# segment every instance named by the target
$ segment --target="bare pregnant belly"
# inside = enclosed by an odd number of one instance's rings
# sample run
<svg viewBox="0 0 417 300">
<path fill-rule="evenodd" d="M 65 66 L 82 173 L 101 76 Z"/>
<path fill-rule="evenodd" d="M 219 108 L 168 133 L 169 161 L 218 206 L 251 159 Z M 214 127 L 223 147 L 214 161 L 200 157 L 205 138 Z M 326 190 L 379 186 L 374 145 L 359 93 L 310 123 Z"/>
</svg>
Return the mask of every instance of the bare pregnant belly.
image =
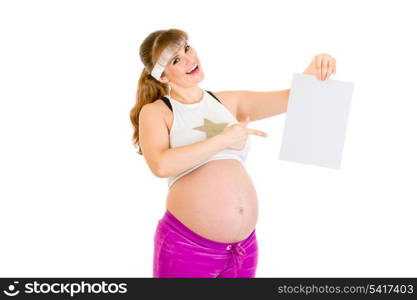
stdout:
<svg viewBox="0 0 417 300">
<path fill-rule="evenodd" d="M 194 232 L 208 239 L 220 242 L 236 242 L 245 239 L 254 229 L 257 221 L 258 213 L 257 195 L 252 181 L 243 165 L 235 159 L 221 159 L 208 162 L 180 178 L 172 185 L 167 197 L 167 208 L 177 219 Z"/>
</svg>

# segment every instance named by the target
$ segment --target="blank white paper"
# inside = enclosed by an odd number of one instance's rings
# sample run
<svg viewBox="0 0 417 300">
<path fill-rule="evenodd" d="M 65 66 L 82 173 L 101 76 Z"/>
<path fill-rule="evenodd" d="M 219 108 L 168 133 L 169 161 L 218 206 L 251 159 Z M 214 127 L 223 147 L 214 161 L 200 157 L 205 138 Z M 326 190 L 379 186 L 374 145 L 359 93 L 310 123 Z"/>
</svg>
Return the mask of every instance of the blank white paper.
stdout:
<svg viewBox="0 0 417 300">
<path fill-rule="evenodd" d="M 350 82 L 329 79 L 325 81 L 318 80 L 316 76 L 300 74 L 294 73 L 290 91 L 279 159 L 289 161 L 302 163 L 331 168 L 340 169 L 347 125 L 354 84 Z"/>
</svg>

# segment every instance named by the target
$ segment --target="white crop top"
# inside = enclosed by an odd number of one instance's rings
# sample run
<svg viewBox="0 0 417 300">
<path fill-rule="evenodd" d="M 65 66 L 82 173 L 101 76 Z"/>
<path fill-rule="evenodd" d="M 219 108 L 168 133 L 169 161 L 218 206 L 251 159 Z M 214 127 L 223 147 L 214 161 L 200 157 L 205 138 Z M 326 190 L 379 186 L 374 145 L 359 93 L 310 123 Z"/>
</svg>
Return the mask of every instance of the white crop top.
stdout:
<svg viewBox="0 0 417 300">
<path fill-rule="evenodd" d="M 185 104 L 167 96 L 163 100 L 168 106 L 167 99 L 171 105 L 173 114 L 173 124 L 169 135 L 171 148 L 186 145 L 197 142 L 218 134 L 229 124 L 233 124 L 238 122 L 231 112 L 216 98 L 211 95 L 209 91 L 203 90 L 203 97 L 200 102 L 189 104 Z M 168 184 L 168 188 L 171 188 L 172 184 L 181 177 L 189 173 L 200 166 L 212 160 L 225 159 L 238 159 L 243 165 L 245 161 L 252 142 L 249 134 L 245 147 L 241 150 L 226 149 L 217 153 L 206 160 L 202 161 L 193 167 L 186 170 L 174 176 L 167 178 Z"/>
</svg>

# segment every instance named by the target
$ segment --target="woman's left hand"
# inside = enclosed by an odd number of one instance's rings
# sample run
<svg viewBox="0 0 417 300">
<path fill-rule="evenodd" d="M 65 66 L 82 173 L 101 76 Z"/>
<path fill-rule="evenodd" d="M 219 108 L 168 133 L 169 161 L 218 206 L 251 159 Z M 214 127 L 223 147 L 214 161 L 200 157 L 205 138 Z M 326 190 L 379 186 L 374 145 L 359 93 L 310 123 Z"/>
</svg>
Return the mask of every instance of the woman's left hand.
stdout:
<svg viewBox="0 0 417 300">
<path fill-rule="evenodd" d="M 330 78 L 331 74 L 335 74 L 336 72 L 336 60 L 331 56 L 327 54 L 317 54 L 313 59 L 310 64 L 303 73 L 303 74 L 316 76 L 318 80 L 320 80 L 324 81 Z"/>
</svg>

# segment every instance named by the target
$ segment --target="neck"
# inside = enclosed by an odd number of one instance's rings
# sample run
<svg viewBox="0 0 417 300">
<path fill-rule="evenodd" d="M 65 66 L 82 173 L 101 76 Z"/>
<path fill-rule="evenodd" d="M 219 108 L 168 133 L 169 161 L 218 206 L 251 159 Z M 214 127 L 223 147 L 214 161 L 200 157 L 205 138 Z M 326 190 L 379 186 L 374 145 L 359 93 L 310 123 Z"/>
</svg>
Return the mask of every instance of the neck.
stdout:
<svg viewBox="0 0 417 300">
<path fill-rule="evenodd" d="M 183 103 L 188 104 L 196 103 L 200 101 L 202 101 L 201 100 L 203 96 L 203 91 L 200 87 L 196 85 L 195 87 L 184 88 L 180 87 L 176 87 L 171 89 L 171 97 Z"/>
</svg>

